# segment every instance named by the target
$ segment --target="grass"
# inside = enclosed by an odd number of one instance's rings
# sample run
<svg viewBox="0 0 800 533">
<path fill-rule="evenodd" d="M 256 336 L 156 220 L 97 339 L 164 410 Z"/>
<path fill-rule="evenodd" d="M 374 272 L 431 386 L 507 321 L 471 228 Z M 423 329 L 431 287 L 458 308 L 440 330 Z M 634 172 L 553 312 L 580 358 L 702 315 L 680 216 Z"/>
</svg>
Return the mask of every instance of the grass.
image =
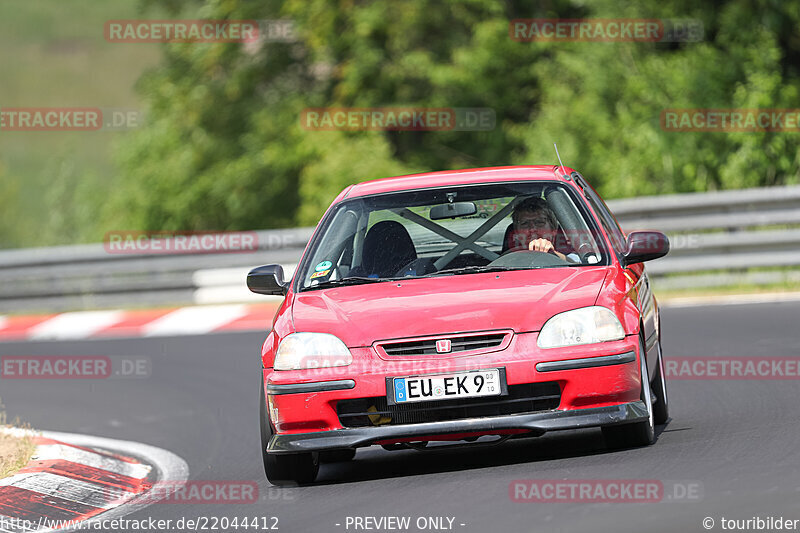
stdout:
<svg viewBox="0 0 800 533">
<path fill-rule="evenodd" d="M 706 297 L 748 294 L 758 294 L 777 293 L 800 292 L 800 283 L 782 283 L 759 285 L 738 284 L 734 285 L 715 287 L 711 287 L 700 289 L 659 289 L 656 283 L 653 284 L 655 295 L 661 302 L 673 298 L 696 297 Z"/>
<path fill-rule="evenodd" d="M 0 479 L 5 478 L 25 466 L 33 454 L 35 447 L 33 440 L 30 436 L 25 436 L 21 437 L 0 432 Z M 0 429 L 6 426 L 6 416 L 0 403 Z"/>
<path fill-rule="evenodd" d="M 135 91 L 135 84 L 145 70 L 158 65 L 161 55 L 160 44 L 118 44 L 106 42 L 103 31 L 105 21 L 115 19 L 160 18 L 157 12 L 139 13 L 139 0 L 118 0 L 114 2 L 97 2 L 93 0 L 40 0 L 33 2 L 22 0 L 5 0 L 0 6 L 0 107 L 89 107 L 142 109 L 142 103 Z M 97 215 L 84 212 L 92 206 L 71 206 L 73 192 L 78 187 L 95 191 L 100 199 L 118 183 L 112 155 L 113 145 L 126 136 L 125 132 L 103 131 L 81 132 L 26 132 L 0 131 L 0 248 L 26 247 L 98 240 L 97 229 L 87 230 L 86 221 Z M 80 209 L 84 211 L 77 221 L 74 212 Z"/>
</svg>

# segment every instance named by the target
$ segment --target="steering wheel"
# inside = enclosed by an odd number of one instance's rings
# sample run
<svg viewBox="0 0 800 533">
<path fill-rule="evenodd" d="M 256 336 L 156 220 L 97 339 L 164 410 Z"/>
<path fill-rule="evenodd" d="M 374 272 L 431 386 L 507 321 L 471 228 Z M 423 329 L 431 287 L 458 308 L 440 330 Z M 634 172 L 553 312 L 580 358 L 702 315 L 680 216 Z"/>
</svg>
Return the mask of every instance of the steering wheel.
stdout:
<svg viewBox="0 0 800 533">
<path fill-rule="evenodd" d="M 422 273 L 427 274 L 436 271 L 432 263 L 429 259 L 423 258 L 416 258 L 403 265 L 395 274 L 394 277 L 405 277 L 408 270 L 413 268 L 415 272 L 420 271 L 419 267 L 422 266 Z"/>
<path fill-rule="evenodd" d="M 488 264 L 488 266 L 517 267 L 524 268 L 529 268 L 535 266 L 561 266 L 569 263 L 553 253 L 530 250 L 515 250 L 507 252 Z"/>
<path fill-rule="evenodd" d="M 551 250 L 547 252 L 541 252 L 537 250 L 530 250 L 523 248 L 519 248 L 515 249 L 509 249 L 502 253 L 499 257 L 505 256 L 511 253 L 525 252 L 532 253 L 532 252 L 548 254 L 558 257 L 556 253 L 555 255 L 555 250 Z"/>
<path fill-rule="evenodd" d="M 590 263 L 589 258 L 593 257 L 597 258 L 597 254 L 590 244 L 584 241 L 578 248 L 577 252 L 583 264 L 587 264 Z"/>
</svg>

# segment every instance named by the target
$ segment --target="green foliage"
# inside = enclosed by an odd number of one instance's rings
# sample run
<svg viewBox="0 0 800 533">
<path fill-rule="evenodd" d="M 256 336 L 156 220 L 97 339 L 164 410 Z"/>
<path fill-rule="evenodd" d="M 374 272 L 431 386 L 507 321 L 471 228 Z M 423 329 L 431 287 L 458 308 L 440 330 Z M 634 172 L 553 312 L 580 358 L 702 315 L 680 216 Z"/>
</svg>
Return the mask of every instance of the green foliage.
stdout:
<svg viewBox="0 0 800 533">
<path fill-rule="evenodd" d="M 568 46 L 559 44 L 552 61 L 537 65 L 537 78 L 551 80 L 544 92 L 541 108 L 532 116 L 531 124 L 516 129 L 527 148 L 514 162 L 547 159 L 550 149 L 548 141 L 557 140 L 570 165 L 582 170 L 603 193 L 610 197 L 748 187 L 797 182 L 800 166 L 796 133 L 722 133 L 666 132 L 660 128 L 660 110 L 672 108 L 796 108 L 798 84 L 796 66 L 787 59 L 800 51 L 800 43 L 794 40 L 794 49 L 781 49 L 782 34 L 775 11 L 789 7 L 768 1 L 754 8 L 743 2 L 731 2 L 715 6 L 692 6 L 683 16 L 703 20 L 707 41 L 677 45 L 624 43 L 610 44 L 573 43 Z M 653 11 L 645 11 L 640 5 L 634 11 L 614 12 L 614 16 L 653 17 Z M 796 7 L 784 16 L 799 20 Z M 664 6 L 658 16 L 669 17 L 672 13 Z M 756 21 L 741 18 L 746 14 Z"/>
<path fill-rule="evenodd" d="M 12 241 L 15 237 L 12 232 L 14 225 L 14 207 L 18 201 L 19 193 L 19 187 L 18 182 L 10 180 L 7 176 L 7 171 L 0 160 L 0 244 Z"/>
<path fill-rule="evenodd" d="M 311 155 L 295 125 L 304 101 L 312 94 L 301 89 L 309 83 L 307 69 L 297 64 L 290 54 L 297 51 L 295 45 L 285 44 L 266 47 L 253 53 L 244 50 L 240 44 L 173 44 L 165 47 L 164 67 L 146 75 L 140 82 L 140 89 L 147 99 L 148 126 L 133 134 L 119 151 L 125 181 L 108 209 L 109 224 L 115 227 L 155 230 L 219 230 L 293 225 L 299 202 L 297 188 L 298 176 Z M 199 11 L 198 18 L 221 19 L 254 19 L 260 17 L 248 6 L 234 2 L 211 2 Z"/>
<path fill-rule="evenodd" d="M 349 183 L 403 173 L 493 165 L 555 163 L 552 143 L 557 141 L 565 163 L 582 171 L 603 195 L 612 197 L 797 183 L 800 172 L 797 133 L 704 133 L 663 131 L 660 112 L 670 108 L 794 108 L 800 91 L 800 3 L 774 0 L 734 0 L 699 3 L 677 0 L 636 2 L 557 0 L 541 3 L 518 0 L 405 0 L 356 2 L 352 0 L 141 0 L 145 14 L 158 10 L 185 18 L 294 20 L 297 42 L 182 44 L 164 45 L 162 64 L 139 79 L 138 90 L 145 103 L 146 126 L 122 139 L 117 153 L 120 173 L 93 224 L 109 229 L 200 230 L 250 229 L 314 224 L 333 198 Z M 327 132 L 302 129 L 299 117 L 307 107 L 485 107 L 494 109 L 498 124 L 491 132 Z M 701 43 L 516 42 L 509 37 L 509 21 L 518 18 L 635 18 L 698 19 L 706 33 Z M 81 228 L 93 222 L 84 209 L 64 218 L 65 235 L 83 235 Z M 56 166 L 54 172 L 67 177 L 77 172 Z M 89 201 L 85 193 L 75 192 L 75 202 Z"/>
<path fill-rule="evenodd" d="M 320 143 L 317 157 L 303 169 L 300 181 L 300 195 L 303 200 L 298 215 L 298 224 L 313 227 L 337 193 L 352 183 L 378 177 L 382 177 L 412 173 L 417 170 L 403 165 L 391 157 L 391 149 L 387 140 L 381 134 L 360 135 L 347 139 L 347 135 L 339 132 L 320 132 L 315 135 L 325 135 L 324 142 Z"/>
<path fill-rule="evenodd" d="M 166 65 L 142 83 L 153 121 L 123 152 L 128 186 L 116 211 L 136 227 L 225 228 L 264 227 L 313 224 L 342 187 L 361 180 L 415 171 L 511 164 L 554 163 L 552 143 L 557 141 L 566 162 L 585 173 L 602 193 L 611 197 L 755 186 L 797 182 L 799 166 L 796 133 L 692 133 L 663 131 L 659 114 L 667 108 L 792 107 L 797 100 L 800 44 L 793 34 L 800 17 L 796 3 L 735 0 L 702 5 L 680 1 L 625 4 L 605 0 L 584 6 L 560 1 L 533 8 L 526 2 L 479 0 L 410 0 L 391 2 L 304 0 L 271 1 L 256 8 L 249 1 L 207 1 L 200 14 L 209 18 L 291 18 L 300 37 L 296 44 L 266 43 L 252 56 L 240 45 L 180 45 L 168 47 Z M 327 132 L 302 130 L 298 119 L 304 107 L 379 107 L 490 107 L 496 111 L 497 127 L 492 132 Z M 509 38 L 509 20 L 532 17 L 698 18 L 705 26 L 705 41 L 692 43 L 517 42 Z"/>
<path fill-rule="evenodd" d="M 117 0 L 113 2 L 45 0 L 7 0 L 0 5 L 0 109 L 19 107 L 66 107 L 139 108 L 139 103 L 133 86 L 145 68 L 159 64 L 160 46 L 153 44 L 112 44 L 105 41 L 103 34 L 104 22 L 111 19 L 130 19 L 141 15 L 137 9 L 138 0 Z M 97 207 L 115 187 L 118 174 L 111 155 L 113 142 L 126 134 L 122 132 L 18 132 L 0 131 L 0 200 L 0 248 L 37 246 L 99 241 L 106 232 Z M 164 17 L 162 10 L 155 9 L 148 14 L 155 18 Z"/>
</svg>

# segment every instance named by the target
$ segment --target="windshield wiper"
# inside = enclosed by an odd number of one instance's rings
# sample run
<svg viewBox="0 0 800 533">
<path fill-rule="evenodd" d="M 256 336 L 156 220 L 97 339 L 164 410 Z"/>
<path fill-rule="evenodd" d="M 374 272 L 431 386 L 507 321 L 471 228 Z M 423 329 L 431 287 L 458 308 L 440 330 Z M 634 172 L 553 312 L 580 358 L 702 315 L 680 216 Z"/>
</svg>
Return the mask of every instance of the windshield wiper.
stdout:
<svg viewBox="0 0 800 533">
<path fill-rule="evenodd" d="M 390 281 L 395 278 L 374 278 L 353 276 L 351 277 L 347 277 L 340 279 L 324 281 L 317 284 L 304 287 L 303 290 L 326 288 L 333 287 L 354 285 L 372 283 Z"/>
<path fill-rule="evenodd" d="M 491 266 L 468 266 L 441 270 L 421 277 L 430 277 L 442 275 L 456 275 L 460 274 L 483 273 L 527 269 L 524 267 L 513 267 Z"/>
</svg>

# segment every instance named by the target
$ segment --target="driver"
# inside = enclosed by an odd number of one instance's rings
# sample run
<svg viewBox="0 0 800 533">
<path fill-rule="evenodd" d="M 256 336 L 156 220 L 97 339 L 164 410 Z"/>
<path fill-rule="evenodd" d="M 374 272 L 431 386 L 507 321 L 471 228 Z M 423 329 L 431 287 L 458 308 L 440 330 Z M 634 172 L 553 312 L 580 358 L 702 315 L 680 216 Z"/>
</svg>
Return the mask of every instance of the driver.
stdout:
<svg viewBox="0 0 800 533">
<path fill-rule="evenodd" d="M 512 230 L 510 236 L 509 249 L 516 249 L 526 248 L 530 250 L 553 254 L 565 261 L 572 262 L 579 261 L 579 257 L 575 253 L 565 254 L 557 250 L 553 243 L 557 234 L 558 223 L 556 215 L 544 199 L 536 197 L 530 197 L 517 204 L 512 215 Z"/>
</svg>

